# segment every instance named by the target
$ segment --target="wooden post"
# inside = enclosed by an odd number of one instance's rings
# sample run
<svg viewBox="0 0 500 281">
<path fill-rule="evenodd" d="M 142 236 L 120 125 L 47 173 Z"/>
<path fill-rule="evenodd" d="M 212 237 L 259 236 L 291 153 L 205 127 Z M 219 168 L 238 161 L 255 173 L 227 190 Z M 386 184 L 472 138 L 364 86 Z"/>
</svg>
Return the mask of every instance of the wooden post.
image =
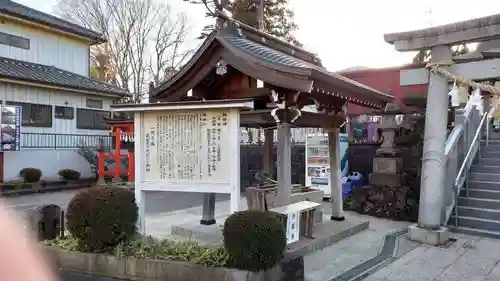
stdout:
<svg viewBox="0 0 500 281">
<path fill-rule="evenodd" d="M 134 163 L 135 159 L 133 151 L 129 151 L 128 154 L 128 182 L 134 182 L 134 168 L 135 170 Z"/>
<path fill-rule="evenodd" d="M 263 148 L 263 172 L 269 176 L 271 178 L 275 178 L 273 177 L 274 171 L 273 151 L 274 135 L 274 129 L 265 129 L 264 134 L 265 138 Z"/>
<path fill-rule="evenodd" d="M 330 129 L 328 132 L 329 156 L 330 170 L 331 203 L 332 211 L 331 220 L 340 221 L 346 220 L 343 214 L 342 186 L 341 176 L 340 153 L 340 133 L 339 129 Z"/>
<path fill-rule="evenodd" d="M 104 152 L 102 149 L 99 149 L 98 152 L 98 184 L 105 184 L 105 176 L 104 159 L 105 157 Z"/>
<path fill-rule="evenodd" d="M 121 137 L 122 131 L 120 127 L 118 127 L 114 130 L 115 140 L 115 144 L 114 165 L 114 169 L 113 182 L 121 182 L 121 169 L 120 165 L 121 159 Z"/>
<path fill-rule="evenodd" d="M 290 144 L 291 136 L 291 127 L 289 123 L 279 123 L 277 130 L 278 135 L 277 144 L 277 169 L 278 191 L 278 205 L 285 205 L 291 203 L 291 187 L 292 183 L 291 176 L 291 142 Z"/>
</svg>

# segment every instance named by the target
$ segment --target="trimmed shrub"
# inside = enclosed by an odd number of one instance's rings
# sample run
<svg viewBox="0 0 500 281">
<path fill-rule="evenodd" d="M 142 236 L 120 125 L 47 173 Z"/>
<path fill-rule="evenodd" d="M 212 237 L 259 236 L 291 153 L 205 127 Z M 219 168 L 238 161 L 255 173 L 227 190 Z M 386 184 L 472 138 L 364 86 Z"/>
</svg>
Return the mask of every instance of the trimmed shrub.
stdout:
<svg viewBox="0 0 500 281">
<path fill-rule="evenodd" d="M 265 270 L 273 267 L 282 259 L 286 244 L 286 234 L 283 226 L 273 214 L 267 212 L 248 210 L 234 213 L 226 219 L 223 229 L 224 246 L 230 257 L 231 266 L 244 270 L 255 271 Z"/>
<path fill-rule="evenodd" d="M 34 168 L 24 168 L 20 171 L 19 176 L 25 180 L 23 181 L 30 183 L 37 182 L 41 179 L 42 173 L 40 169 Z"/>
<path fill-rule="evenodd" d="M 63 169 L 58 172 L 58 173 L 61 178 L 62 179 L 67 181 L 72 180 L 77 180 L 80 178 L 81 174 L 81 173 L 75 170 L 69 169 Z"/>
<path fill-rule="evenodd" d="M 129 240 L 136 234 L 136 223 L 138 219 L 138 208 L 135 201 L 134 193 L 127 189 L 116 187 L 101 187 L 97 186 L 81 191 L 69 202 L 66 214 L 68 229 L 74 237 L 78 239 L 82 250 L 92 252 L 105 252 L 121 243 Z"/>
</svg>

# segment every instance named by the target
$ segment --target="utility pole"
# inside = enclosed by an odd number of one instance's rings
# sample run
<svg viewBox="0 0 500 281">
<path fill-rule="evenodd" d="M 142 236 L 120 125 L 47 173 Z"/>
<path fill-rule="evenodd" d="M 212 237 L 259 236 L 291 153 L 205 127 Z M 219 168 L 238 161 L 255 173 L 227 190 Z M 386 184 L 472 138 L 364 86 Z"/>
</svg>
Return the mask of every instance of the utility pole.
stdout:
<svg viewBox="0 0 500 281">
<path fill-rule="evenodd" d="M 265 0 L 256 0 L 259 1 L 258 6 L 257 12 L 258 28 L 261 31 L 265 30 L 264 29 L 264 16 Z"/>
</svg>

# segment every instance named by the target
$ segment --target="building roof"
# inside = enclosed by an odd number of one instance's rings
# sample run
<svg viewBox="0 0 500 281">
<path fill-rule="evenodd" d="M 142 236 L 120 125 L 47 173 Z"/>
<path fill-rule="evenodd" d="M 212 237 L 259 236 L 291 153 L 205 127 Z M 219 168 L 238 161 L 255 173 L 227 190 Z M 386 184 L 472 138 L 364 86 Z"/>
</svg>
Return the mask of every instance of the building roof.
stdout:
<svg viewBox="0 0 500 281">
<path fill-rule="evenodd" d="M 46 26 L 93 40 L 97 43 L 107 42 L 103 35 L 97 32 L 80 26 L 70 22 L 23 5 L 10 0 L 0 0 L 0 14 L 4 14 L 37 23 Z"/>
<path fill-rule="evenodd" d="M 157 98 L 167 98 L 172 101 L 183 95 L 183 91 L 186 84 L 198 82 L 192 82 L 194 73 L 199 72 L 202 67 L 207 75 L 209 65 L 213 71 L 215 64 L 219 58 L 223 60 L 229 65 L 243 73 L 272 85 L 305 93 L 318 92 L 328 96 L 332 96 L 355 103 L 371 107 L 380 108 L 393 99 L 392 95 L 374 89 L 333 72 L 326 70 L 321 64 L 320 60 L 312 53 L 287 43 L 235 20 L 226 20 L 226 27 L 218 31 L 214 31 L 207 39 L 184 67 L 170 79 L 154 90 L 153 95 Z"/>
<path fill-rule="evenodd" d="M 0 58 L 0 78 L 43 84 L 57 86 L 74 90 L 91 91 L 91 92 L 111 94 L 120 97 L 129 96 L 128 92 L 118 87 L 84 76 L 67 71 L 56 67 L 22 61 L 1 57 Z"/>
</svg>

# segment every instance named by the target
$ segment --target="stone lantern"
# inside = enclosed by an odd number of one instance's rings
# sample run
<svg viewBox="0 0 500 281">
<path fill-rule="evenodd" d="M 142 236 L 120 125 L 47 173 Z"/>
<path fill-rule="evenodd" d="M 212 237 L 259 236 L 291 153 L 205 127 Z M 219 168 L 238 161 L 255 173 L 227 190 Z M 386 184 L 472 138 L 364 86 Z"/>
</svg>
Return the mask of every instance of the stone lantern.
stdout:
<svg viewBox="0 0 500 281">
<path fill-rule="evenodd" d="M 363 186 L 362 188 L 353 190 L 353 197 L 360 212 L 381 217 L 389 217 L 395 219 L 399 219 L 408 220 L 407 207 L 408 187 L 404 187 L 405 179 L 405 174 L 403 171 L 403 163 L 401 150 L 395 147 L 394 142 L 394 138 L 399 126 L 396 121 L 396 115 L 402 114 L 396 104 L 388 104 L 382 114 L 382 119 L 379 126 L 382 132 L 383 142 L 380 147 L 376 152 L 373 161 L 373 171 L 369 176 L 369 185 Z"/>
</svg>

